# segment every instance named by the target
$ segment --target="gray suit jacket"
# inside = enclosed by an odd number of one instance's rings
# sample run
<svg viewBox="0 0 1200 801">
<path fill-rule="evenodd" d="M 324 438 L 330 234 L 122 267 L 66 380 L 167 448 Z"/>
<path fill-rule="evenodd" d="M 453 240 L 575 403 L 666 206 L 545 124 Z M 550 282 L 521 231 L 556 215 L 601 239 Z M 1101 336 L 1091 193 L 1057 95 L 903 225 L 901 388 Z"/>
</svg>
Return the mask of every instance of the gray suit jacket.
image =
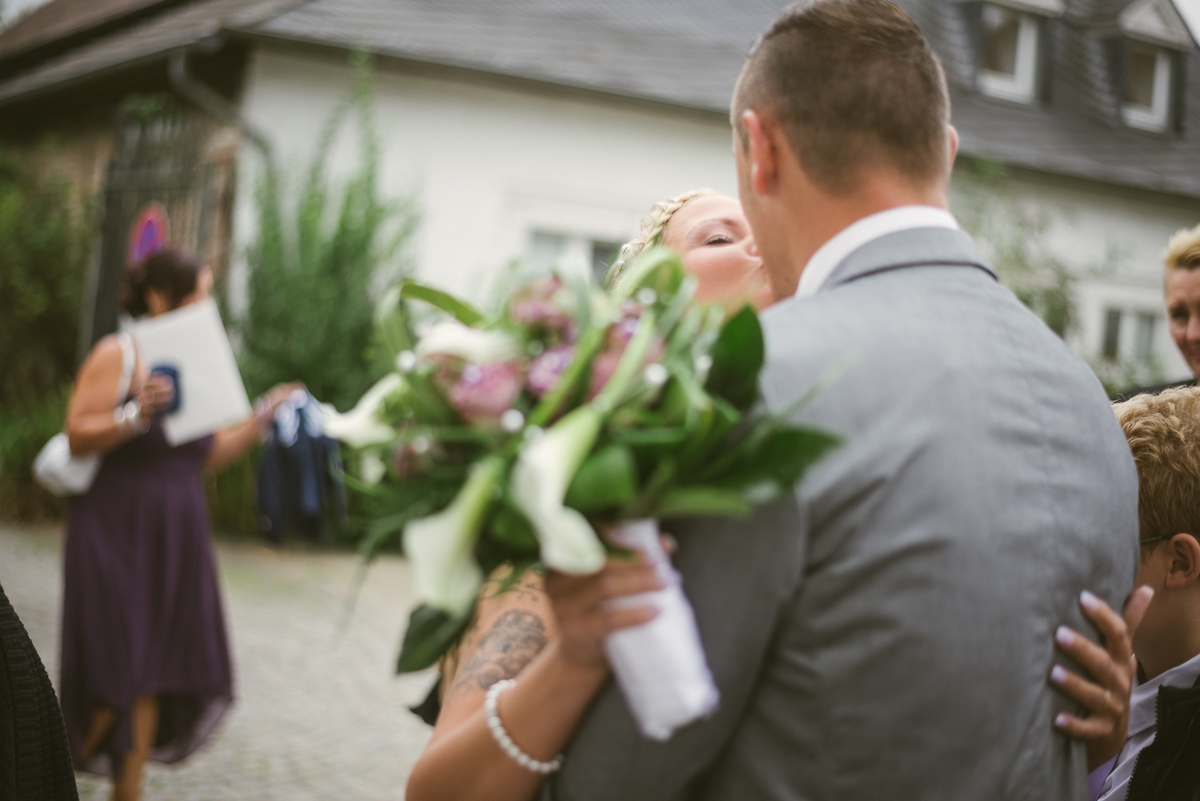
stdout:
<svg viewBox="0 0 1200 801">
<path fill-rule="evenodd" d="M 852 365 L 798 414 L 798 419 L 843 433 L 848 443 L 809 474 L 791 499 L 760 509 L 751 520 L 697 520 L 682 529 L 677 559 L 723 701 L 717 713 L 660 744 L 641 739 L 616 687 L 610 683 L 597 698 L 568 748 L 564 770 L 543 783 L 542 798 L 560 800 L 944 799 L 948 801 L 1084 798 L 1084 749 L 1053 731 L 1052 716 L 1066 704 L 1047 684 L 1048 669 L 1059 660 L 1051 638 L 1058 623 L 1090 632 L 1076 601 L 1087 587 L 1118 608 L 1132 587 L 1137 565 L 1137 479 L 1132 459 L 1101 386 L 1085 364 L 999 284 L 965 233 L 923 228 L 885 236 L 852 252 L 813 298 L 781 302 L 763 315 L 769 357 L 761 385 L 769 406 L 785 410 L 832 365 L 849 358 Z"/>
</svg>

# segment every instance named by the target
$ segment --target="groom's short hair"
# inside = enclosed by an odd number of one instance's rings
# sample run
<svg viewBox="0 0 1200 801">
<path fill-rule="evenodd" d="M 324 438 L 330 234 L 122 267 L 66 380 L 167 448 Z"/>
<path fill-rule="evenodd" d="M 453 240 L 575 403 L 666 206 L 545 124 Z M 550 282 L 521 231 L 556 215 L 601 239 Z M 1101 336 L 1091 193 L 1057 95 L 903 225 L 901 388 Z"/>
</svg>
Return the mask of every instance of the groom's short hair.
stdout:
<svg viewBox="0 0 1200 801">
<path fill-rule="evenodd" d="M 900 7 L 887 0 L 802 0 L 783 10 L 751 49 L 738 81 L 731 108 L 733 125 L 744 145 L 745 132 L 740 119 L 746 109 L 766 110 L 779 121 L 795 156 L 810 179 L 827 192 L 839 194 L 853 190 L 864 168 L 889 167 L 921 185 L 947 176 L 950 161 L 946 129 L 949 119 L 949 100 L 943 69 L 917 24 Z"/>
</svg>

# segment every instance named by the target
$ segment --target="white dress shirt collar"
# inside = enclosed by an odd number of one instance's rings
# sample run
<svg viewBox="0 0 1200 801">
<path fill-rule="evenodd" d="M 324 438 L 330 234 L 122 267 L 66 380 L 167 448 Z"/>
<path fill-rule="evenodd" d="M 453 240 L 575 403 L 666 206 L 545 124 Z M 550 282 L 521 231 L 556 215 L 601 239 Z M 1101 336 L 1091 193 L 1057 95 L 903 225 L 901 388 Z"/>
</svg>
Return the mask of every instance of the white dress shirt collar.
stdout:
<svg viewBox="0 0 1200 801">
<path fill-rule="evenodd" d="M 861 246 L 883 236 L 905 230 L 920 228 L 939 228 L 959 230 L 957 222 L 950 212 L 933 206 L 912 205 L 893 208 L 867 216 L 853 223 L 831 238 L 814 253 L 802 271 L 796 293 L 797 298 L 808 297 L 816 293 L 842 261 Z"/>
</svg>

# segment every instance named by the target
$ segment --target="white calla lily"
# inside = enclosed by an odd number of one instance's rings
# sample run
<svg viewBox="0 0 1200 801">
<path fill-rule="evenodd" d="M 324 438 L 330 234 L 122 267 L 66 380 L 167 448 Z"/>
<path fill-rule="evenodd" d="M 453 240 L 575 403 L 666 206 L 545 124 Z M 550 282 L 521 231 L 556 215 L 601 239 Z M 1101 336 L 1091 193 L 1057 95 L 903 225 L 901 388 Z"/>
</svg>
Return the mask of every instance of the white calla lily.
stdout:
<svg viewBox="0 0 1200 801">
<path fill-rule="evenodd" d="M 539 437 L 523 447 L 513 468 L 510 483 L 511 495 L 530 521 L 540 544 L 542 561 L 549 567 L 565 573 L 580 575 L 597 572 L 605 562 L 605 550 L 594 530 L 581 513 L 562 504 L 565 494 L 575 474 L 595 443 L 604 416 L 590 405 L 575 409 Z"/>
<path fill-rule="evenodd" d="M 377 413 L 384 400 L 403 385 L 403 378 L 395 373 L 389 373 L 372 387 L 349 412 L 342 414 L 328 404 L 322 404 L 324 433 L 354 448 L 382 444 L 390 441 L 396 436 L 393 428 L 378 420 Z"/>
<path fill-rule="evenodd" d="M 382 480 L 386 473 L 386 466 L 379 454 L 374 452 L 365 452 L 360 459 L 359 474 L 365 484 L 369 486 L 373 486 L 377 484 Z"/>
<path fill-rule="evenodd" d="M 472 553 L 488 506 L 495 496 L 495 490 L 503 469 L 503 462 L 497 458 L 489 458 L 475 464 L 462 488 L 448 507 L 439 513 L 407 523 L 404 533 L 404 549 L 413 567 L 417 597 L 424 603 L 454 615 L 462 614 L 469 608 L 484 578 L 483 573 Z"/>
<path fill-rule="evenodd" d="M 425 357 L 433 355 L 445 355 L 457 357 L 474 364 L 487 364 L 518 358 L 522 352 L 521 345 L 516 338 L 498 331 L 473 328 L 456 321 L 444 321 L 433 326 L 423 334 L 416 348 L 417 355 Z"/>
</svg>

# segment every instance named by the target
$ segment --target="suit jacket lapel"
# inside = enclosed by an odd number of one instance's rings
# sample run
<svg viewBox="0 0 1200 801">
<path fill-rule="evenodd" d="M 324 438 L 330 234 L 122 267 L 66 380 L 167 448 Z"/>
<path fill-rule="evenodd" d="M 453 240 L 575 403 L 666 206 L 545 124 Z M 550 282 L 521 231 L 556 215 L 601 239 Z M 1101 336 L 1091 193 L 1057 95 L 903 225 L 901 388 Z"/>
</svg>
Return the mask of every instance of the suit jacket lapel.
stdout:
<svg viewBox="0 0 1200 801">
<path fill-rule="evenodd" d="M 871 241 L 856 249 L 838 265 L 818 290 L 818 294 L 859 279 L 882 272 L 910 267 L 946 266 L 951 267 L 972 267 L 980 269 L 995 279 L 996 274 L 979 253 L 970 237 L 963 232 L 946 228 L 919 228 L 895 232 Z"/>
</svg>

